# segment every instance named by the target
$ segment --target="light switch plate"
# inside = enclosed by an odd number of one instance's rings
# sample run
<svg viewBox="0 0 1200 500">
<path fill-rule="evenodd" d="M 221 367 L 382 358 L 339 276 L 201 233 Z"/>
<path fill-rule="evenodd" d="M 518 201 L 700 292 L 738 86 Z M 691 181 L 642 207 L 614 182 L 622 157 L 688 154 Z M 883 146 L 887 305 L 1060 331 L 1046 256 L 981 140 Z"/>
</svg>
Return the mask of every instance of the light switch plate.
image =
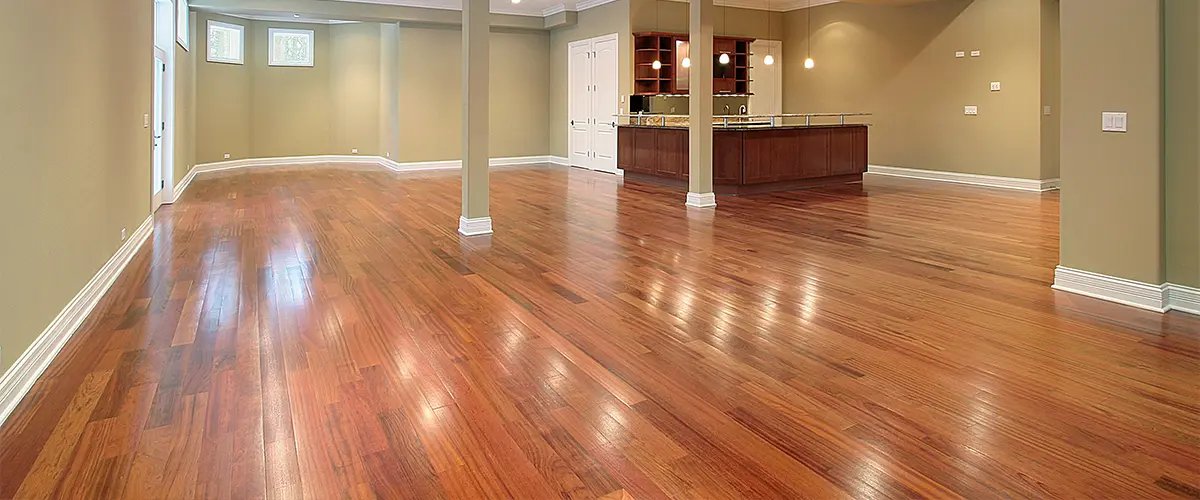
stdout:
<svg viewBox="0 0 1200 500">
<path fill-rule="evenodd" d="M 1044 108 L 1043 112 L 1044 116 L 1050 116 L 1052 112 L 1052 110 L 1051 106 L 1044 106 Z"/>
<path fill-rule="evenodd" d="M 965 51 L 958 51 L 955 53 L 955 57 L 958 58 L 964 58 L 966 55 Z"/>
<path fill-rule="evenodd" d="M 971 57 L 980 57 L 981 55 L 981 51 L 977 50 L 973 50 L 970 54 Z"/>
<path fill-rule="evenodd" d="M 965 106 L 964 110 L 964 114 L 967 115 L 978 115 L 978 107 L 976 106 Z"/>
<path fill-rule="evenodd" d="M 991 82 L 990 85 L 990 90 L 993 91 L 1000 91 L 1001 89 L 1001 82 Z"/>
<path fill-rule="evenodd" d="M 1102 131 L 1109 132 L 1127 132 L 1127 113 L 1123 112 L 1102 112 Z"/>
<path fill-rule="evenodd" d="M 144 114 L 143 117 L 143 128 L 148 128 L 149 126 L 149 114 Z"/>
</svg>

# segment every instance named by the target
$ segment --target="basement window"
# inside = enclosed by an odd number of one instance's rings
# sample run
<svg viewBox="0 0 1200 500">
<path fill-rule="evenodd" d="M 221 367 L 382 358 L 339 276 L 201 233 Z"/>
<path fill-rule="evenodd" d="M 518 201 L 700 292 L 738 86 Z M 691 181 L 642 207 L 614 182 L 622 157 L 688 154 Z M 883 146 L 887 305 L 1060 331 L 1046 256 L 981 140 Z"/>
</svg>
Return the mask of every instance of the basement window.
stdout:
<svg viewBox="0 0 1200 500">
<path fill-rule="evenodd" d="M 309 30 L 278 28 L 269 28 L 270 45 L 269 66 L 278 66 L 309 67 L 314 66 L 314 54 L 315 36 L 314 31 Z"/>
<path fill-rule="evenodd" d="M 217 63 L 244 64 L 244 27 L 239 25 L 231 24 L 213 20 L 208 20 L 208 51 L 207 61 Z"/>
</svg>

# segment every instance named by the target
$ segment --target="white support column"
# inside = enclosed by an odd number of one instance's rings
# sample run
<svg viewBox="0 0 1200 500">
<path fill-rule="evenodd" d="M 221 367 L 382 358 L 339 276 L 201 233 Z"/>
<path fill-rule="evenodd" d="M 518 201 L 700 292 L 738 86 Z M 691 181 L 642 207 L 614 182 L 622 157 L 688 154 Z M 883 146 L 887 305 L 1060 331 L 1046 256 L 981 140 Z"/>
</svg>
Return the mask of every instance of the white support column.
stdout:
<svg viewBox="0 0 1200 500">
<path fill-rule="evenodd" d="M 489 209 L 488 95 L 489 91 L 489 30 L 490 6 L 488 0 L 464 0 L 462 13 L 463 53 L 462 85 L 463 125 L 462 148 L 462 215 L 458 232 L 467 236 L 492 234 L 492 227 Z"/>
<path fill-rule="evenodd" d="M 717 206 L 713 188 L 713 166 L 712 162 L 713 144 L 712 106 L 713 100 L 713 29 L 714 5 L 713 0 L 690 0 L 689 47 L 691 62 L 691 74 L 689 108 L 689 190 L 686 203 L 688 207 L 711 208 Z"/>
</svg>

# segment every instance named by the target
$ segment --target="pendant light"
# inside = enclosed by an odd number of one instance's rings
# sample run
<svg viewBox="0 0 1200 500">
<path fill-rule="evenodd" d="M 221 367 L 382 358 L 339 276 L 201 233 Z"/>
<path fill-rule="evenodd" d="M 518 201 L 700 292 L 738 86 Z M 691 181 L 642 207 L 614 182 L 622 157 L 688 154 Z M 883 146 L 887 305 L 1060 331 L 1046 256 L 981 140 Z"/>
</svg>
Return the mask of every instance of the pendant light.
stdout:
<svg viewBox="0 0 1200 500">
<path fill-rule="evenodd" d="M 773 43 L 768 44 L 768 53 L 763 59 L 763 64 L 769 66 L 774 64 L 774 58 L 772 54 L 773 48 L 772 50 Z M 768 0 L 767 10 L 768 30 L 768 35 L 767 39 L 772 41 L 771 32 L 771 4 L 770 0 Z"/>
<path fill-rule="evenodd" d="M 721 35 L 727 34 L 730 29 L 730 6 L 726 5 L 721 6 Z M 730 54 L 722 52 L 720 57 L 715 59 L 721 64 L 724 65 L 730 64 Z"/>
<path fill-rule="evenodd" d="M 815 63 L 811 56 L 811 48 L 812 42 L 811 33 L 811 0 L 807 0 L 806 14 L 807 26 L 807 45 L 806 43 L 807 56 L 804 63 L 804 67 L 807 69 L 812 69 L 815 67 Z"/>
<path fill-rule="evenodd" d="M 651 65 L 653 69 L 657 71 L 661 69 L 662 65 L 660 58 L 661 47 L 656 40 L 658 40 L 657 35 L 655 37 L 657 50 L 655 51 L 656 57 Z M 655 0 L 655 31 L 658 32 L 659 28 L 659 0 Z"/>
</svg>

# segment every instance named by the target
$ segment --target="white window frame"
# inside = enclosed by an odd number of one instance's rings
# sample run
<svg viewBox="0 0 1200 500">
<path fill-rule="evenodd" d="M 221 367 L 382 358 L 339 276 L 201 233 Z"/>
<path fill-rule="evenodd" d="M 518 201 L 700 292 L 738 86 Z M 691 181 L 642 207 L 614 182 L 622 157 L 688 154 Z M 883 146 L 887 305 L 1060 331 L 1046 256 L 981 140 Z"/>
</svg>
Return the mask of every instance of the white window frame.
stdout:
<svg viewBox="0 0 1200 500">
<path fill-rule="evenodd" d="M 190 51 L 190 22 L 189 5 L 188 0 L 175 0 L 176 12 L 176 42 L 186 51 Z"/>
<path fill-rule="evenodd" d="M 282 28 L 269 28 L 268 32 L 269 54 L 268 65 L 282 67 L 314 67 L 315 63 L 315 33 L 313 30 Z M 274 42 L 276 34 L 297 35 L 307 36 L 309 40 L 309 48 L 307 61 L 300 63 L 294 63 L 277 60 L 275 52 L 276 46 Z"/>
<path fill-rule="evenodd" d="M 240 25 L 223 22 L 209 19 L 205 36 L 206 43 L 205 50 L 208 63 L 209 62 L 217 63 L 236 64 L 240 65 L 244 64 L 245 54 L 245 27 Z M 211 39 L 210 33 L 214 26 L 221 28 L 236 30 L 239 34 L 241 41 L 239 45 L 239 53 L 237 59 L 230 59 L 218 57 L 214 58 L 207 45 Z"/>
</svg>

